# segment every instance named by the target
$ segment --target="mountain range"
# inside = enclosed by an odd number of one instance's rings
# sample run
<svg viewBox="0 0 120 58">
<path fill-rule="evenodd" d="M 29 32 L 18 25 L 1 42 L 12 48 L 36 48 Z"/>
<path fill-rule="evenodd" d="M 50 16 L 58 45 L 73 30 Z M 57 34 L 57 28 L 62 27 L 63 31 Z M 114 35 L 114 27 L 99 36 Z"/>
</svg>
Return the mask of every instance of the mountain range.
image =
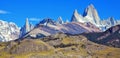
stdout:
<svg viewBox="0 0 120 58">
<path fill-rule="evenodd" d="M 21 27 L 20 31 L 17 26 L 17 25 L 14 24 L 17 29 L 15 30 L 17 30 L 16 34 L 17 32 L 17 37 L 14 39 L 12 40 L 26 36 L 29 34 L 31 36 L 35 37 L 39 34 L 40 37 L 52 35 L 57 33 L 60 32 L 72 34 L 78 34 L 86 32 L 100 32 L 104 31 L 113 26 L 120 24 L 120 20 L 116 20 L 112 17 L 109 17 L 109 18 L 105 20 L 104 18 L 104 20 L 100 19 L 100 18 L 97 11 L 93 5 L 91 3 L 84 11 L 83 15 L 79 14 L 77 10 L 77 9 L 74 11 L 70 22 L 64 22 L 61 16 L 59 17 L 58 17 L 57 21 L 54 21 L 54 20 L 50 18 L 46 18 L 44 19 L 34 26 L 33 25 L 29 23 L 29 19 L 27 18 L 26 17 L 26 21 L 23 27 Z M 0 41 L 9 41 L 11 40 L 7 39 L 7 36 L 3 35 L 1 35 L 1 39 Z M 40 32 L 35 32 L 31 30 L 36 30 L 34 31 L 38 30 Z M 14 30 L 14 27 L 13 28 Z"/>
<path fill-rule="evenodd" d="M 41 21 L 35 25 L 33 27 L 33 25 L 29 23 L 29 18 L 26 18 L 25 24 L 20 28 L 14 23 L 0 20 L 0 58 L 40 58 L 120 58 L 120 20 L 116 20 L 112 17 L 107 18 L 109 19 L 104 20 L 100 19 L 98 12 L 92 4 L 90 4 L 85 10 L 83 14 L 84 15 L 79 14 L 77 10 L 74 11 L 70 22 L 67 21 L 67 19 L 65 23 L 60 15 L 60 17 L 58 17 L 57 21 L 54 21 L 54 20 L 50 18 L 46 18 Z"/>
</svg>

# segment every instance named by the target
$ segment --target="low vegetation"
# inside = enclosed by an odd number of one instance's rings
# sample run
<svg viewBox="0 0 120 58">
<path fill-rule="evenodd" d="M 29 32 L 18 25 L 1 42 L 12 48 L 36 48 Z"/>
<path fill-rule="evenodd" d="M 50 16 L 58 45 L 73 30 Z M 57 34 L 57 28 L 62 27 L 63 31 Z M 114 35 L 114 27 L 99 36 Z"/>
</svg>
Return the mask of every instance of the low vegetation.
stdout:
<svg viewBox="0 0 120 58">
<path fill-rule="evenodd" d="M 27 39 L 27 38 L 20 41 L 15 41 L 0 43 L 0 58 L 22 58 L 20 57 L 25 58 L 120 58 L 120 48 L 116 48 L 103 45 L 97 44 L 88 40 L 85 36 L 81 35 L 76 35 L 60 34 L 56 34 L 56 35 L 45 37 L 41 39 Z"/>
</svg>

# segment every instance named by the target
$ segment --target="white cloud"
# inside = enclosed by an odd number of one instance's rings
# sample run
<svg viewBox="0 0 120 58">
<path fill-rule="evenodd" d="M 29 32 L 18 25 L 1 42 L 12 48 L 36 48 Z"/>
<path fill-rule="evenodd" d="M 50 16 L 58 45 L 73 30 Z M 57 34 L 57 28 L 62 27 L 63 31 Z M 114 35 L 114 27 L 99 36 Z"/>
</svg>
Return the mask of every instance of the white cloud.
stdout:
<svg viewBox="0 0 120 58">
<path fill-rule="evenodd" d="M 0 14 L 7 14 L 8 12 L 4 10 L 0 10 Z"/>
</svg>

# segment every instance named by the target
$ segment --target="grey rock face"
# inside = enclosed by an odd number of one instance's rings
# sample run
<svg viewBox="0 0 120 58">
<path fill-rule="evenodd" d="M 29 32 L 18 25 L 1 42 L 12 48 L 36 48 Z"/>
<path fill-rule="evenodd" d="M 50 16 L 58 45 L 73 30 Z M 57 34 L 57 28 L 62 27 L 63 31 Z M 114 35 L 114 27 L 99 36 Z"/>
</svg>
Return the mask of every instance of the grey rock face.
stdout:
<svg viewBox="0 0 120 58">
<path fill-rule="evenodd" d="M 27 17 L 26 20 L 25 24 L 20 30 L 20 37 L 24 36 L 24 35 L 34 28 L 34 27 L 31 23 L 30 25 L 29 21 Z"/>
<path fill-rule="evenodd" d="M 91 3 L 85 10 L 83 14 L 84 17 L 86 17 L 90 18 L 88 17 L 92 18 L 93 22 L 96 24 L 101 24 L 99 23 L 100 19 L 97 11 Z"/>
<path fill-rule="evenodd" d="M 84 21 L 83 16 L 79 14 L 77 10 L 75 10 L 71 19 L 71 22 L 82 22 L 83 24 Z"/>
<path fill-rule="evenodd" d="M 26 33 L 30 31 L 30 25 L 27 17 L 26 20 L 25 24 L 26 32 L 25 30 Z"/>
<path fill-rule="evenodd" d="M 57 23 L 59 24 L 63 24 L 64 22 L 62 19 L 61 15 L 60 17 L 58 17 Z"/>
</svg>

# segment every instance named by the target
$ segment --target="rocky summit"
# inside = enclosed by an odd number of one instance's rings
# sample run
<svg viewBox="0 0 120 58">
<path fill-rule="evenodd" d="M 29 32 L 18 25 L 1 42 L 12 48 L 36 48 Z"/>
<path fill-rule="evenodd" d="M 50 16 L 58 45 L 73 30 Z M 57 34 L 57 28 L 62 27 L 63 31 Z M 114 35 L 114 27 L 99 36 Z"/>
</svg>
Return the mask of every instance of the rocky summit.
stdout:
<svg viewBox="0 0 120 58">
<path fill-rule="evenodd" d="M 31 23 L 30 25 L 28 18 L 26 18 L 25 24 L 22 28 L 21 26 L 19 38 L 23 37 L 23 36 L 33 29 L 34 27 Z"/>
<path fill-rule="evenodd" d="M 120 20 L 117 20 L 112 17 L 111 17 L 107 19 L 102 20 L 99 16 L 99 15 L 96 8 L 95 8 L 93 4 L 90 4 L 84 11 L 83 15 L 79 14 L 77 10 L 74 11 L 73 14 L 71 18 L 71 22 L 83 22 L 81 23 L 89 22 L 95 25 L 100 28 L 100 29 L 104 31 L 111 27 L 116 25 L 119 24 L 120 24 L 119 22 Z"/>
<path fill-rule="evenodd" d="M 58 18 L 58 19 L 56 23 L 59 24 L 63 24 L 64 22 L 61 16 L 59 17 Z"/>
</svg>

